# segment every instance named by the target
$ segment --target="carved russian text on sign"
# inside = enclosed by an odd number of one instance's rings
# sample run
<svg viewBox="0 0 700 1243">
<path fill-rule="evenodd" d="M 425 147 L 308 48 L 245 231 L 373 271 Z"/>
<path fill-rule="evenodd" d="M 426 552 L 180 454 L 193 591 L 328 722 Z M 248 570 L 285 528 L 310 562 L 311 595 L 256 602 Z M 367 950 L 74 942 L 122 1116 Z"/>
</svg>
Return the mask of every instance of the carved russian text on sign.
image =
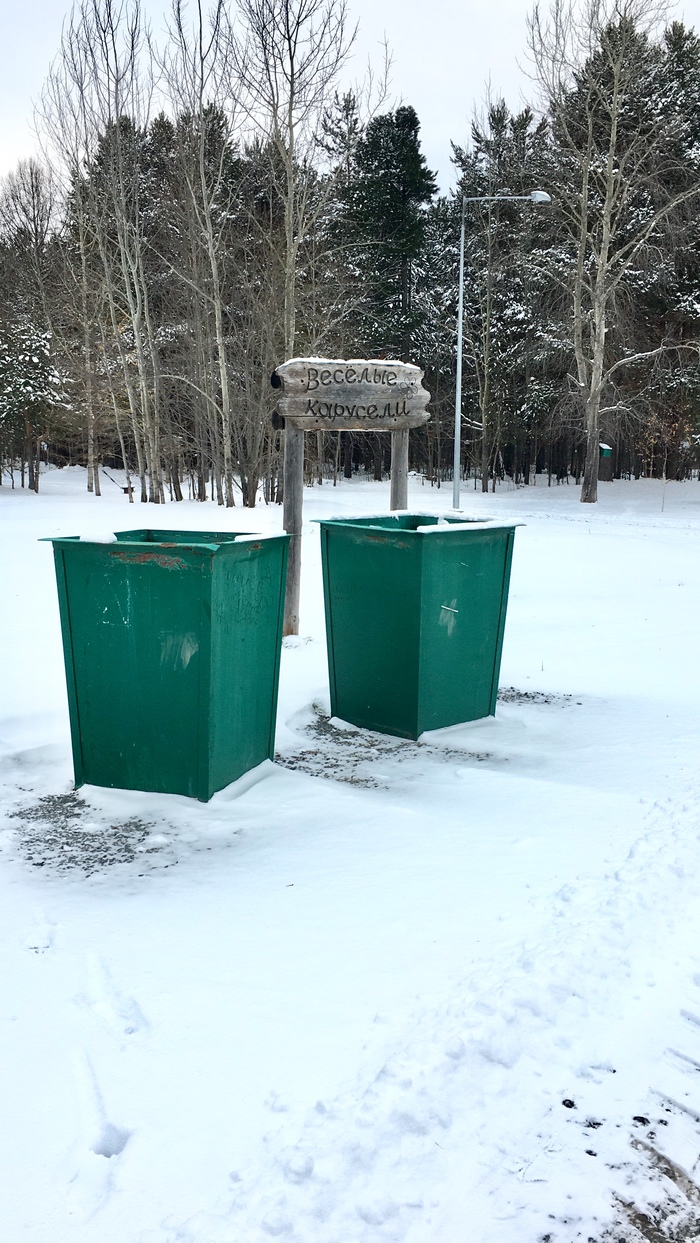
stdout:
<svg viewBox="0 0 700 1243">
<path fill-rule="evenodd" d="M 305 359 L 294 359 L 279 366 L 273 376 L 273 384 L 282 390 L 276 406 L 278 414 L 299 430 L 402 430 L 421 425 L 430 417 L 426 408 L 430 398 L 429 392 L 422 387 L 423 371 L 417 366 L 396 361 Z"/>
</svg>

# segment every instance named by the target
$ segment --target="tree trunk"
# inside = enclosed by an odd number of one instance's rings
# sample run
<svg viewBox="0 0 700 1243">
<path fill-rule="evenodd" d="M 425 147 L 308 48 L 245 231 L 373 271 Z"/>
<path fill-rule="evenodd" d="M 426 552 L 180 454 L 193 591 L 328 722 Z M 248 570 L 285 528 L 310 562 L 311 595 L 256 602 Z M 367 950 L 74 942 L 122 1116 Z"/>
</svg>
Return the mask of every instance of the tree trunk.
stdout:
<svg viewBox="0 0 700 1243">
<path fill-rule="evenodd" d="M 599 432 L 598 423 L 599 401 L 592 394 L 586 406 L 586 451 L 584 471 L 580 501 L 584 503 L 597 503 L 597 494 L 599 455 Z"/>
<path fill-rule="evenodd" d="M 381 482 L 383 474 L 383 449 L 381 439 L 379 434 L 375 433 L 373 442 L 374 460 L 374 481 Z"/>
<path fill-rule="evenodd" d="M 324 456 L 323 443 L 324 439 L 323 432 L 319 431 L 316 435 L 317 468 L 316 475 L 319 486 L 323 485 L 323 454 Z"/>
</svg>

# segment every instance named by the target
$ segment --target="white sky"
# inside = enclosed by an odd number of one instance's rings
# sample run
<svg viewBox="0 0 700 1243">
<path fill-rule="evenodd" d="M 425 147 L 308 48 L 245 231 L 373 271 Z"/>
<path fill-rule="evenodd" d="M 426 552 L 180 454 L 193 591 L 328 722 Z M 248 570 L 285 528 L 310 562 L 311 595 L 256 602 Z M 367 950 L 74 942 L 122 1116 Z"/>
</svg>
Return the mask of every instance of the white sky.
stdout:
<svg viewBox="0 0 700 1243">
<path fill-rule="evenodd" d="M 379 67 L 382 54 L 381 45 L 385 33 L 393 53 L 392 96 L 414 106 L 421 121 L 423 149 L 431 167 L 438 172 L 442 190 L 451 183 L 450 138 L 461 144 L 467 140 L 471 112 L 483 99 L 488 81 L 493 95 L 503 95 L 514 109 L 530 94 L 530 84 L 517 62 L 525 63 L 525 19 L 531 0 L 422 0 L 351 0 L 352 11 L 361 24 L 353 73 L 361 76 L 369 54 Z M 47 69 L 58 47 L 63 20 L 70 7 L 67 0 L 0 0 L 3 37 L 0 47 L 0 175 L 12 169 L 19 158 L 31 154 L 36 146 L 31 127 L 32 102 L 38 97 Z M 675 11 L 690 24 L 700 27 L 700 0 L 686 0 Z M 156 31 L 161 27 L 168 0 L 145 0 L 145 8 Z"/>
</svg>

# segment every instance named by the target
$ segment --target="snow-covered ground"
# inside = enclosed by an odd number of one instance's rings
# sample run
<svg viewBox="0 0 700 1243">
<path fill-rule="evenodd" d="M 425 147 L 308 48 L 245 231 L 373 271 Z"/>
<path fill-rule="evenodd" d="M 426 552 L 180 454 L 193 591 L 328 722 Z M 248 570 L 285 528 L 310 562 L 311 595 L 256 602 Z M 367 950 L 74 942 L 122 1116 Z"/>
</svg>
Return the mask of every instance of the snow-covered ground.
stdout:
<svg viewBox="0 0 700 1243">
<path fill-rule="evenodd" d="M 339 728 L 329 721 L 318 536 L 313 517 L 386 510 L 389 485 L 358 481 L 306 490 L 301 638 L 284 643 L 276 762 L 201 804 L 183 798 L 85 787 L 74 796 L 52 548 L 40 536 L 100 533 L 145 526 L 279 531 L 279 508 L 224 511 L 209 505 L 131 506 L 107 479 L 101 500 L 86 496 L 84 471 L 49 471 L 39 496 L 0 487 L 0 1237 L 10 1243 L 319 1243 L 569 1243 L 606 1237 L 653 1238 L 654 1205 L 687 1221 L 697 1213 L 700 1140 L 700 825 L 699 734 L 700 484 L 604 483 L 598 507 L 581 506 L 574 486 L 463 494 L 467 512 L 519 518 L 497 717 L 427 735 L 417 744 Z M 452 497 L 411 479 L 409 501 L 414 510 L 445 512 Z"/>
</svg>

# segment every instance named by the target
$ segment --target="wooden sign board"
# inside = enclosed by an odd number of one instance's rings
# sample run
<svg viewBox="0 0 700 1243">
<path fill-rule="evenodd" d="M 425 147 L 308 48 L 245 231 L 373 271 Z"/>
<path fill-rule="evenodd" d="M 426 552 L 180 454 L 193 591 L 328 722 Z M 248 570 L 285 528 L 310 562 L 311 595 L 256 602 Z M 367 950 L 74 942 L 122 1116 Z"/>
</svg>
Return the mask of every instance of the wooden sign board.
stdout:
<svg viewBox="0 0 700 1243">
<path fill-rule="evenodd" d="M 337 430 L 400 431 L 424 424 L 430 417 L 426 408 L 431 394 L 422 387 L 423 371 L 416 365 L 384 360 L 339 360 L 306 358 L 290 360 L 276 368 L 272 378 L 273 386 L 282 390 L 277 405 L 277 413 L 293 427 L 305 431 Z"/>
</svg>

